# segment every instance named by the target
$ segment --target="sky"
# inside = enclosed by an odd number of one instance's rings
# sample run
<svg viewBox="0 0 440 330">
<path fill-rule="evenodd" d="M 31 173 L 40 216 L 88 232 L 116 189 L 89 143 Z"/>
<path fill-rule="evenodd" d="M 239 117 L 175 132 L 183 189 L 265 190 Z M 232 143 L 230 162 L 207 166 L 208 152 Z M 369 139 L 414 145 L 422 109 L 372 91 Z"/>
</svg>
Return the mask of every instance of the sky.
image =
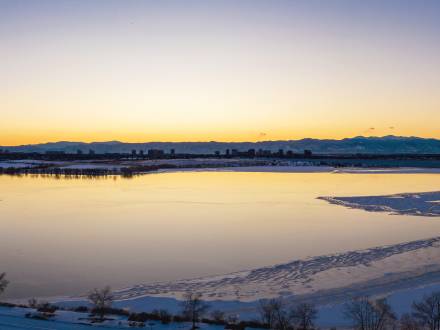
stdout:
<svg viewBox="0 0 440 330">
<path fill-rule="evenodd" d="M 178 1 L 92 0 L 82 1 L 0 0 L 0 145 L 15 145 L 65 140 L 86 142 L 117 140 L 129 142 L 168 141 L 249 141 L 312 138 L 341 138 L 362 135 L 370 136 L 395 135 L 440 138 L 440 1 L 434 0 L 320 0 L 288 1 L 270 0 Z"/>
</svg>

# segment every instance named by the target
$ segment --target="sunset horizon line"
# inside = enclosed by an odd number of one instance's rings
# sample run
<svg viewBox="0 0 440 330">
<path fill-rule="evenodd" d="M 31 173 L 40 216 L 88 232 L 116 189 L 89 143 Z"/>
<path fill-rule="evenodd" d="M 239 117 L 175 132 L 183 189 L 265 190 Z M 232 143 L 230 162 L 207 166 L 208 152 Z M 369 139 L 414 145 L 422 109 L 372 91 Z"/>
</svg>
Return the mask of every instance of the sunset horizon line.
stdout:
<svg viewBox="0 0 440 330">
<path fill-rule="evenodd" d="M 216 140 L 184 140 L 178 141 L 174 140 L 158 140 L 136 141 L 127 141 L 115 139 L 113 140 L 89 140 L 91 141 L 84 140 L 80 141 L 70 140 L 57 140 L 41 142 L 32 143 L 10 144 L 8 145 L 0 143 L 0 146 L 5 147 L 13 147 L 28 146 L 63 143 L 82 144 L 107 143 L 136 144 L 161 143 L 233 143 L 253 143 L 276 142 L 283 142 L 308 140 L 331 141 L 341 141 L 349 139 L 362 138 L 367 138 L 365 139 L 374 138 L 380 139 L 387 138 L 394 138 L 409 139 L 413 138 L 417 139 L 434 140 L 440 140 L 440 137 L 425 137 L 413 135 L 397 135 L 389 134 L 387 135 L 355 135 L 342 138 L 325 138 L 309 137 L 286 139 L 273 139 L 257 140 L 253 141 L 249 140 L 230 140 L 226 141 Z"/>
</svg>

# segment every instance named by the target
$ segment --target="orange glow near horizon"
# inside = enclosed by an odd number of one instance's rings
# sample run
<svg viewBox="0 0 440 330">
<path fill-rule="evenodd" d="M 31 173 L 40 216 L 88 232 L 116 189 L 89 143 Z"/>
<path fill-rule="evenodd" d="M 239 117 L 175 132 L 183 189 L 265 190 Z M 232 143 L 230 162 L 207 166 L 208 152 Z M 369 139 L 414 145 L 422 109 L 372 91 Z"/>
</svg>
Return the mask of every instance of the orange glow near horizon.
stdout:
<svg viewBox="0 0 440 330">
<path fill-rule="evenodd" d="M 367 128 L 361 123 L 353 123 L 347 124 L 343 123 L 318 123 L 307 125 L 302 122 L 297 125 L 284 125 L 280 127 L 275 126 L 271 129 L 248 127 L 223 127 L 203 125 L 205 129 L 187 127 L 176 129 L 165 127 L 148 127 L 143 129 L 137 125 L 131 129 L 123 128 L 106 124 L 107 129 L 100 129 L 76 127 L 67 127 L 61 123 L 47 126 L 35 127 L 25 127 L 18 125 L 14 127 L 7 127 L 0 131 L 0 145 L 7 146 L 14 146 L 26 144 L 34 144 L 63 141 L 88 142 L 95 142 L 118 141 L 130 143 L 155 142 L 205 142 L 209 141 L 230 142 L 252 142 L 274 140 L 297 140 L 305 138 L 328 139 L 340 139 L 358 136 L 384 136 L 388 135 L 409 136 L 416 136 L 426 138 L 440 138 L 439 130 L 434 126 L 429 128 L 429 123 L 424 122 L 416 123 L 397 129 L 389 125 Z M 436 122 L 440 122 L 440 117 Z"/>
<path fill-rule="evenodd" d="M 243 1 L 207 3 L 195 0 L 185 7 L 178 1 L 170 1 L 168 5 L 147 2 L 95 1 L 80 2 L 56 1 L 19 3 L 7 0 L 0 4 L 0 52 L 4 58 L 0 63 L 0 145 L 6 146 L 61 141 L 104 141 L 117 140 L 126 142 L 173 141 L 249 141 L 318 138 L 338 139 L 362 135 L 367 136 L 395 135 L 440 138 L 440 60 L 439 23 L 435 14 L 440 8 L 438 2 L 410 3 L 408 8 L 396 2 L 372 1 L 364 4 L 350 1 L 315 4 L 304 1 Z"/>
</svg>

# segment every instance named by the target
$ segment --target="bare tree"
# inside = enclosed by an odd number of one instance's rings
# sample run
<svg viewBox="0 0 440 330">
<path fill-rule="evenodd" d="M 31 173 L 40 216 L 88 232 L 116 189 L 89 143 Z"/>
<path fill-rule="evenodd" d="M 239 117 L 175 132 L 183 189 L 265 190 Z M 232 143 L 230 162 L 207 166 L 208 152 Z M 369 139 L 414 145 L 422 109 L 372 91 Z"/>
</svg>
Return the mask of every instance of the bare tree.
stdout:
<svg viewBox="0 0 440 330">
<path fill-rule="evenodd" d="M 399 322 L 399 326 L 400 330 L 420 330 L 421 328 L 419 324 L 416 320 L 411 314 L 406 313 L 402 315 Z"/>
<path fill-rule="evenodd" d="M 236 325 L 238 323 L 239 319 L 239 315 L 237 314 L 232 314 L 228 315 L 227 319 L 227 323 L 231 325 Z"/>
<path fill-rule="evenodd" d="M 421 302 L 414 302 L 412 307 L 413 311 L 413 315 L 415 319 L 419 321 L 423 326 L 427 327 L 431 330 L 440 330 L 440 292 L 436 292 L 428 296 L 425 296 Z"/>
<path fill-rule="evenodd" d="M 210 315 L 213 320 L 217 323 L 223 323 L 225 320 L 225 313 L 223 311 L 217 310 L 213 310 Z"/>
<path fill-rule="evenodd" d="M 271 329 L 286 330 L 290 327 L 291 317 L 287 310 L 284 302 L 280 299 L 271 299 L 269 300 L 260 300 L 259 305 L 259 311 L 261 319 L 264 324 Z"/>
<path fill-rule="evenodd" d="M 292 328 L 291 323 L 292 319 L 291 314 L 288 313 L 286 309 L 283 308 L 276 311 L 275 322 L 275 329 L 280 330 L 287 330 L 291 328 Z"/>
<path fill-rule="evenodd" d="M 6 288 L 7 287 L 9 283 L 6 279 L 6 274 L 4 273 L 0 273 L 0 294 L 3 293 Z"/>
<path fill-rule="evenodd" d="M 318 312 L 315 306 L 307 303 L 303 303 L 296 306 L 292 311 L 291 317 L 295 324 L 298 329 L 305 330 L 312 329 L 314 326 L 314 321 L 316 320 Z"/>
<path fill-rule="evenodd" d="M 195 292 L 189 292 L 184 295 L 184 301 L 182 305 L 183 309 L 183 315 L 189 319 L 192 323 L 192 329 L 197 329 L 197 323 L 203 315 L 209 309 L 209 305 L 205 303 L 202 299 L 202 294 Z"/>
<path fill-rule="evenodd" d="M 282 302 L 278 299 L 265 299 L 259 301 L 258 312 L 259 312 L 262 323 L 268 327 L 269 329 L 273 329 L 275 325 L 276 321 L 276 311 L 281 309 L 282 307 Z"/>
<path fill-rule="evenodd" d="M 28 301 L 28 306 L 32 308 L 37 308 L 39 303 L 37 299 L 35 298 L 30 298 Z"/>
<path fill-rule="evenodd" d="M 161 320 L 162 324 L 169 324 L 172 320 L 172 315 L 165 309 L 160 309 L 158 310 L 154 310 L 153 309 L 152 314 L 154 314 Z"/>
<path fill-rule="evenodd" d="M 103 321 L 106 313 L 106 309 L 110 308 L 113 302 L 114 298 L 110 287 L 106 286 L 108 287 L 106 287 L 102 289 L 95 289 L 89 293 L 88 298 L 90 301 L 94 306 L 94 313 L 98 314 L 100 317 L 101 321 Z"/>
<path fill-rule="evenodd" d="M 355 328 L 362 330 L 383 330 L 388 328 L 392 325 L 396 318 L 385 298 L 374 301 L 371 301 L 365 297 L 355 299 L 351 302 L 346 304 L 344 313 L 346 318 L 352 321 Z"/>
</svg>

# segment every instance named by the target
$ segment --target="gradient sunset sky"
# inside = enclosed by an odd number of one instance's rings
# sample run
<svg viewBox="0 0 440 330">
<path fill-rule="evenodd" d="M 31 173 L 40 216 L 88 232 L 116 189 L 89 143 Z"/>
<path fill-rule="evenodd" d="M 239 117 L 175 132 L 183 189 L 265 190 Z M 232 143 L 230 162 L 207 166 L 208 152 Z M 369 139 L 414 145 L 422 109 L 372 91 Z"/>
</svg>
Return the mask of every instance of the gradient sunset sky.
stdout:
<svg viewBox="0 0 440 330">
<path fill-rule="evenodd" d="M 92 1 L 42 1 L 0 0 L 0 145 L 13 145 L 63 140 L 80 141 L 120 140 L 129 142 L 162 141 L 249 141 L 305 138 L 341 138 L 362 135 L 411 135 L 440 138 L 440 1 L 374 0 L 232 1 Z"/>
</svg>

